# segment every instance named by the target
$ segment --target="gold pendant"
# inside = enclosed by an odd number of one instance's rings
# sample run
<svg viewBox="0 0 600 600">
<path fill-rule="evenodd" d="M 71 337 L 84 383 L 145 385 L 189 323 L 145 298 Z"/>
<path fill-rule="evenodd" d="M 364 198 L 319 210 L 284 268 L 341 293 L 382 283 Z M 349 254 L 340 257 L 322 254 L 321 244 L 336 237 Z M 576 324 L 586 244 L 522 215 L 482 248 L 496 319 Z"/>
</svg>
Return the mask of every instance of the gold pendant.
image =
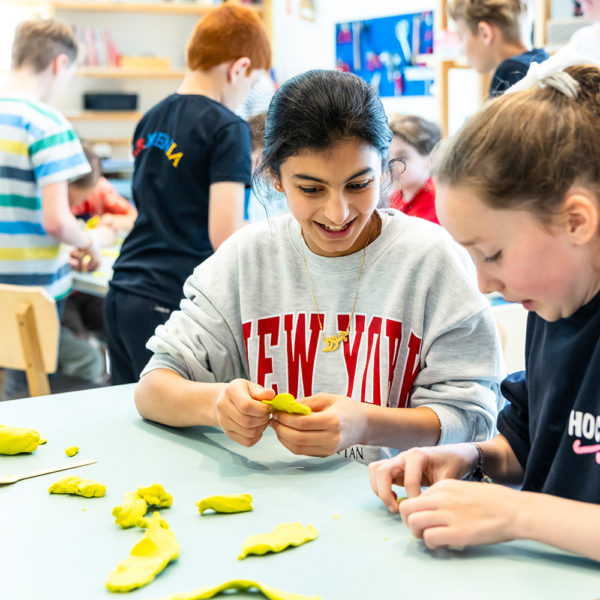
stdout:
<svg viewBox="0 0 600 600">
<path fill-rule="evenodd" d="M 323 352 L 329 352 L 334 351 L 338 349 L 340 343 L 347 341 L 349 333 L 348 331 L 340 331 L 337 335 L 324 338 L 326 346 L 323 350 Z"/>
</svg>

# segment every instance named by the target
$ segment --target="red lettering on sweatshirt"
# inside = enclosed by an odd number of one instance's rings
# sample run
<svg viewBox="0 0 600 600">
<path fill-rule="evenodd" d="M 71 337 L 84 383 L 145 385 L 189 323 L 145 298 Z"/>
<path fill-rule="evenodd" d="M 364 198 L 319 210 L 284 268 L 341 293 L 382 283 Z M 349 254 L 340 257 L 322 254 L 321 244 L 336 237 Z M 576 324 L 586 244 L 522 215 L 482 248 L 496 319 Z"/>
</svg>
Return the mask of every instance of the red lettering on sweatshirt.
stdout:
<svg viewBox="0 0 600 600">
<path fill-rule="evenodd" d="M 416 377 L 420 369 L 420 359 L 421 339 L 418 337 L 411 331 L 411 332 L 408 344 L 408 351 L 407 358 L 404 370 L 403 378 L 398 406 L 400 408 L 406 407 L 406 405 Z"/>
<path fill-rule="evenodd" d="M 248 373 L 250 364 L 248 350 L 248 342 L 252 332 L 252 322 L 250 321 L 242 324 L 242 330 L 243 334 L 246 357 L 248 368 Z"/>
<path fill-rule="evenodd" d="M 402 323 L 391 319 L 386 319 L 386 335 L 388 339 L 388 359 L 389 363 L 388 368 L 388 406 L 389 404 L 389 397 L 394 378 L 394 374 L 402 340 Z"/>
<path fill-rule="evenodd" d="M 351 329 L 350 335 L 348 341 L 343 344 L 344 357 L 348 378 L 348 385 L 346 393 L 346 397 L 351 397 L 353 391 L 357 362 L 359 352 L 362 338 L 365 328 L 365 315 L 356 315 L 353 330 Z M 349 319 L 349 315 L 338 315 L 338 327 L 340 331 L 345 331 L 348 326 Z"/>
<path fill-rule="evenodd" d="M 310 339 L 307 353 L 306 342 L 306 316 L 303 312 L 297 316 L 294 336 L 294 314 L 288 314 L 284 315 L 284 329 L 286 333 L 288 384 L 288 393 L 298 397 L 300 371 L 302 375 L 302 383 L 304 396 L 312 396 L 312 389 L 315 361 L 320 333 L 319 314 L 310 314 Z"/>
<path fill-rule="evenodd" d="M 373 317 L 369 325 L 368 332 L 368 343 L 367 354 L 362 381 L 361 398 L 361 402 L 365 402 L 366 398 L 367 378 L 373 352 L 372 377 L 372 404 L 381 405 L 380 359 L 380 343 L 383 319 L 380 317 Z"/>
<path fill-rule="evenodd" d="M 280 316 L 262 318 L 257 321 L 258 348 L 257 383 L 262 386 L 265 386 L 266 377 L 273 372 L 272 358 L 266 356 L 266 335 L 270 337 L 270 346 L 277 346 L 279 343 L 279 338 Z M 277 392 L 277 385 L 272 385 L 271 387 Z"/>
</svg>

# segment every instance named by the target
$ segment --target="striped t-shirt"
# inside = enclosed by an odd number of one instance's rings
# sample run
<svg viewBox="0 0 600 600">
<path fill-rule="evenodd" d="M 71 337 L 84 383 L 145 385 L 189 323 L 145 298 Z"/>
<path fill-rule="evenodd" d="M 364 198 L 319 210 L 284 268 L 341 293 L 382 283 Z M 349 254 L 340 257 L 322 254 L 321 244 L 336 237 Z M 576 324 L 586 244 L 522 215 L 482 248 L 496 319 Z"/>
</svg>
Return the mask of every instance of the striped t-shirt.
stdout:
<svg viewBox="0 0 600 600">
<path fill-rule="evenodd" d="M 0 96 L 0 283 L 43 286 L 53 298 L 59 299 L 67 295 L 71 288 L 71 271 L 69 265 L 68 249 L 44 230 L 41 194 L 42 187 L 50 184 L 74 179 L 88 172 L 90 168 L 77 137 L 68 121 L 50 106 L 27 98 Z"/>
</svg>

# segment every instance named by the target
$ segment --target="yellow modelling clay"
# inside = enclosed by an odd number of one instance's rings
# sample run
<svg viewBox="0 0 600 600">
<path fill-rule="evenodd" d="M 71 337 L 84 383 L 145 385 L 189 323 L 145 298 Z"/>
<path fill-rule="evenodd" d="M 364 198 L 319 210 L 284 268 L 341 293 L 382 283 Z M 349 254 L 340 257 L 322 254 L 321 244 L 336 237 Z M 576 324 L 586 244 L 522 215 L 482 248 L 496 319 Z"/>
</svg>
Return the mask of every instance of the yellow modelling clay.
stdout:
<svg viewBox="0 0 600 600">
<path fill-rule="evenodd" d="M 311 413 L 311 408 L 296 401 L 293 395 L 288 393 L 282 393 L 277 395 L 271 400 L 262 400 L 261 402 L 265 404 L 270 404 L 272 408 L 272 411 L 279 411 L 294 414 L 298 414 L 307 415 Z"/>
<path fill-rule="evenodd" d="M 138 496 L 144 500 L 148 506 L 162 507 L 160 508 L 171 507 L 173 499 L 171 495 L 167 493 L 162 485 L 157 483 L 155 483 L 150 486 L 145 488 L 140 487 L 137 491 Z"/>
<path fill-rule="evenodd" d="M 212 598 L 227 590 L 234 590 L 242 592 L 252 590 L 257 590 L 270 600 L 322 600 L 321 596 L 307 596 L 286 592 L 248 580 L 232 580 L 215 587 L 205 586 L 194 591 L 187 593 L 171 594 L 161 600 L 203 600 Z"/>
<path fill-rule="evenodd" d="M 402 497 L 397 498 L 397 500 L 398 504 L 399 504 L 405 500 L 409 498 L 406 496 Z"/>
<path fill-rule="evenodd" d="M 40 434 L 40 439 L 38 443 L 38 445 L 42 445 L 47 443 L 47 439 Z"/>
<path fill-rule="evenodd" d="M 238 559 L 243 559 L 250 554 L 262 555 L 268 552 L 279 552 L 290 546 L 298 546 L 315 539 L 318 535 L 318 531 L 309 524 L 305 529 L 299 522 L 293 523 L 284 523 L 279 525 L 271 532 L 264 534 L 256 534 L 249 537 L 242 545 L 242 549 Z"/>
<path fill-rule="evenodd" d="M 85 226 L 86 229 L 93 229 L 97 227 L 100 223 L 100 218 L 97 214 L 87 220 Z"/>
<path fill-rule="evenodd" d="M 213 496 L 205 498 L 196 503 L 200 514 L 202 514 L 206 510 L 211 509 L 218 513 L 235 513 L 249 511 L 253 510 L 252 501 L 252 496 L 248 494 L 243 494 L 239 495 L 219 496 Z"/>
<path fill-rule="evenodd" d="M 129 528 L 138 525 L 139 520 L 147 513 L 147 503 L 134 492 L 126 492 L 125 495 L 123 504 L 115 506 L 112 511 L 112 514 L 115 518 L 115 522 L 122 528 Z"/>
<path fill-rule="evenodd" d="M 65 454 L 70 457 L 71 457 L 77 454 L 79 450 L 79 448 L 75 446 L 74 446 L 66 449 L 65 450 Z"/>
<path fill-rule="evenodd" d="M 149 526 L 143 536 L 133 547 L 128 558 L 119 563 L 118 567 L 109 573 L 106 582 L 107 589 L 112 592 L 127 592 L 150 583 L 170 562 L 178 557 L 180 550 L 180 546 L 166 522 L 160 518 L 159 513 L 154 513 L 152 518 L 148 520 Z"/>
<path fill-rule="evenodd" d="M 48 490 L 52 494 L 69 494 L 87 497 L 103 497 L 106 491 L 106 486 L 103 484 L 94 480 L 84 479 L 78 476 L 65 476 L 54 483 Z"/>
<path fill-rule="evenodd" d="M 0 454 L 13 455 L 23 453 L 27 453 L 35 451 L 40 443 L 40 435 L 37 431 L 30 429 L 0 425 Z"/>
</svg>

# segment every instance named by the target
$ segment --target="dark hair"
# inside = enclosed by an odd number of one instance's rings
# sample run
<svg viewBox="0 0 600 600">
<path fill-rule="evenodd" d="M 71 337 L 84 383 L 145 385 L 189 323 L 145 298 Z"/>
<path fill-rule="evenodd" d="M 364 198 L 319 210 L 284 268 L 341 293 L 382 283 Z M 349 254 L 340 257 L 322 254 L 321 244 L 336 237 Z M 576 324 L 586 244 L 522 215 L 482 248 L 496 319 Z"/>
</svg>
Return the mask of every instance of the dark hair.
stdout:
<svg viewBox="0 0 600 600">
<path fill-rule="evenodd" d="M 60 21 L 51 19 L 36 19 L 22 22 L 17 26 L 12 47 L 12 69 L 18 69 L 25 66 L 31 66 L 36 73 L 44 71 L 57 56 L 64 53 L 72 64 L 77 58 L 79 49 L 73 29 L 70 25 Z"/>
<path fill-rule="evenodd" d="M 70 182 L 69 184 L 79 189 L 91 188 L 96 185 L 101 175 L 101 162 L 99 156 L 94 151 L 89 144 L 82 142 L 82 148 L 90 166 L 91 171 Z"/>
<path fill-rule="evenodd" d="M 399 137 L 412 146 L 423 156 L 428 156 L 441 139 L 441 131 L 439 126 L 435 123 L 414 115 L 393 115 L 390 121 L 390 127 L 394 135 Z"/>
<path fill-rule="evenodd" d="M 263 146 L 263 142 L 267 113 L 263 112 L 249 117 L 247 121 L 251 132 L 251 136 L 252 150 L 254 151 Z"/>
<path fill-rule="evenodd" d="M 304 150 L 319 151 L 329 148 L 343 139 L 356 138 L 372 146 L 381 155 L 382 165 L 386 162 L 392 135 L 383 106 L 375 90 L 364 80 L 353 74 L 329 70 L 311 70 L 287 81 L 274 95 L 269 106 L 264 136 L 262 162 L 255 176 L 264 176 L 271 172 L 279 176 L 281 163 Z"/>
<path fill-rule="evenodd" d="M 441 143 L 434 152 L 434 174 L 439 185 L 455 186 L 473 190 L 482 202 L 493 208 L 526 210 L 548 223 L 559 210 L 570 187 L 575 184 L 589 186 L 600 196 L 600 70 L 597 66 L 579 65 L 545 77 L 526 90 L 506 94 L 488 102 L 481 110 L 471 117 L 454 137 Z"/>
</svg>

